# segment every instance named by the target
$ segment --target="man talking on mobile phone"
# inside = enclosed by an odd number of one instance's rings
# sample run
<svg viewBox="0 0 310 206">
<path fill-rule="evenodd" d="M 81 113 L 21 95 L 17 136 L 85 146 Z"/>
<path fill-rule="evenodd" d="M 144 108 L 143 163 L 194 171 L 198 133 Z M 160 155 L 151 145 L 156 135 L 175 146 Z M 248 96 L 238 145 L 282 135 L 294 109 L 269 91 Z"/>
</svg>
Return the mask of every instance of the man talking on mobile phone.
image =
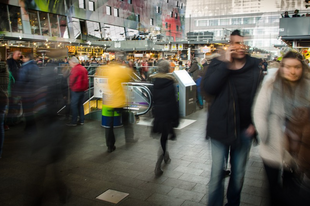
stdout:
<svg viewBox="0 0 310 206">
<path fill-rule="evenodd" d="M 223 54 L 218 58 L 212 60 L 204 77 L 202 88 L 207 95 L 211 97 L 211 102 L 208 113 L 207 128 L 207 135 L 211 140 L 212 166 L 208 192 L 208 206 L 222 206 L 224 199 L 224 185 L 223 181 L 225 176 L 224 172 L 227 155 L 229 153 L 231 168 L 231 173 L 227 193 L 227 202 L 226 206 L 236 206 L 240 205 L 240 199 L 246 165 L 252 141 L 255 137 L 256 133 L 252 121 L 251 112 L 254 96 L 263 76 L 259 66 L 259 60 L 246 54 L 246 47 L 244 44 L 244 38 L 238 29 L 231 33 L 229 46 Z"/>
</svg>

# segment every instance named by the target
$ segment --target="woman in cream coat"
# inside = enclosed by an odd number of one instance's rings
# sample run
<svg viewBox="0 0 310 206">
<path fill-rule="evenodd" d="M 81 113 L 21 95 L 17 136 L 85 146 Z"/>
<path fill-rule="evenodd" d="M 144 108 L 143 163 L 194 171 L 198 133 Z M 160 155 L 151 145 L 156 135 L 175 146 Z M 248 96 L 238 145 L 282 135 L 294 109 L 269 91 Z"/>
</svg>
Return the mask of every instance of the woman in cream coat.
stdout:
<svg viewBox="0 0 310 206">
<path fill-rule="evenodd" d="M 263 161 L 269 185 L 270 201 L 270 205 L 274 206 L 281 205 L 287 205 L 287 200 L 283 200 L 282 186 L 279 180 L 281 179 L 281 172 L 284 159 L 286 139 L 285 136 L 285 126 L 293 117 L 293 108 L 310 107 L 310 83 L 305 77 L 305 73 L 309 69 L 303 60 L 302 55 L 296 52 L 290 51 L 284 55 L 278 70 L 272 77 L 267 77 L 266 81 L 264 81 L 256 99 L 253 117 L 260 141 L 260 154 Z"/>
</svg>

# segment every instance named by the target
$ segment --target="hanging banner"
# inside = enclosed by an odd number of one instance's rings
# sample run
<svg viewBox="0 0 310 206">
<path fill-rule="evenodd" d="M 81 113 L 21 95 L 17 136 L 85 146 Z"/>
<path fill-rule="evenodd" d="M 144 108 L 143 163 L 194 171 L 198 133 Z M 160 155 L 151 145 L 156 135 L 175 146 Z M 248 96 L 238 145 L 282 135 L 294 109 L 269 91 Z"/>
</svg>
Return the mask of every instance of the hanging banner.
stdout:
<svg viewBox="0 0 310 206">
<path fill-rule="evenodd" d="M 183 50 L 183 44 L 178 44 L 178 50 Z"/>
<path fill-rule="evenodd" d="M 210 53 L 211 52 L 211 48 L 206 46 L 205 47 L 201 47 L 200 49 L 202 53 Z"/>
<path fill-rule="evenodd" d="M 101 48 L 93 48 L 93 53 L 99 54 L 103 54 L 103 49 Z"/>
<path fill-rule="evenodd" d="M 133 55 L 135 56 L 133 57 L 143 57 L 143 53 L 137 53 Z"/>
<path fill-rule="evenodd" d="M 165 44 L 164 46 L 164 50 L 168 51 L 169 49 L 169 44 Z"/>
<path fill-rule="evenodd" d="M 69 54 L 70 53 L 75 53 L 75 46 L 67 46 Z"/>
<path fill-rule="evenodd" d="M 177 45 L 175 44 L 171 44 L 171 50 L 177 50 Z"/>
</svg>

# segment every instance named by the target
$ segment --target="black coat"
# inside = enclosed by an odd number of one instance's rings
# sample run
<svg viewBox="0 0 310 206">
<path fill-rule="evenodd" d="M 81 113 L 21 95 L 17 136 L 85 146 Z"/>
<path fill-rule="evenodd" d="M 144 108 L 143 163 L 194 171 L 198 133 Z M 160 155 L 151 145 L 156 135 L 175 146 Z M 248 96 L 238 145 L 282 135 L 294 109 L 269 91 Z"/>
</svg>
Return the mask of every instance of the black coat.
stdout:
<svg viewBox="0 0 310 206">
<path fill-rule="evenodd" d="M 229 145 L 233 144 L 238 138 L 240 131 L 240 126 L 238 99 L 237 92 L 235 88 L 230 79 L 230 71 L 226 62 L 223 62 L 217 59 L 213 59 L 209 66 L 207 71 L 203 79 L 203 83 L 202 87 L 206 94 L 212 96 L 212 101 L 209 108 L 208 115 L 207 132 L 207 136 L 208 136 L 224 144 Z M 251 96 L 249 100 L 251 105 L 252 105 L 256 91 L 263 77 L 262 73 L 258 66 L 260 61 L 258 59 L 247 56 L 247 66 L 253 68 L 254 72 L 253 71 L 254 79 L 252 86 L 251 84 L 252 89 Z"/>
<path fill-rule="evenodd" d="M 154 80 L 154 84 L 152 94 L 153 92 L 153 111 L 154 119 L 152 132 L 157 133 L 161 133 L 165 130 L 173 127 L 177 127 L 179 123 L 179 108 L 177 99 L 177 95 L 174 83 L 173 77 L 166 74 L 162 74 L 160 73 L 153 76 Z"/>
<path fill-rule="evenodd" d="M 11 71 L 12 76 L 14 77 L 15 81 L 17 81 L 19 76 L 19 72 L 21 67 L 21 62 L 19 61 L 17 61 L 12 58 L 8 59 L 7 60 L 7 64 L 9 71 Z"/>
</svg>

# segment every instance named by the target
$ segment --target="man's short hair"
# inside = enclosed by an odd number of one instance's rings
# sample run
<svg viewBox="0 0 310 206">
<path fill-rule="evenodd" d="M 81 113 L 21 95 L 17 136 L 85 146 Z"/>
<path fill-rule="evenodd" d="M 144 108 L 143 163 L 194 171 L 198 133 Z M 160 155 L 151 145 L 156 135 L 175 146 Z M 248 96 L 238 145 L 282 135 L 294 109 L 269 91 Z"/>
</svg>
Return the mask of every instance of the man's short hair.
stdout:
<svg viewBox="0 0 310 206">
<path fill-rule="evenodd" d="M 70 58 L 69 61 L 71 61 L 73 63 L 79 64 L 79 59 L 78 61 L 77 57 L 74 56 Z"/>
<path fill-rule="evenodd" d="M 231 36 L 237 36 L 244 37 L 241 35 L 241 31 L 239 30 L 234 30 L 231 34 Z"/>
</svg>

